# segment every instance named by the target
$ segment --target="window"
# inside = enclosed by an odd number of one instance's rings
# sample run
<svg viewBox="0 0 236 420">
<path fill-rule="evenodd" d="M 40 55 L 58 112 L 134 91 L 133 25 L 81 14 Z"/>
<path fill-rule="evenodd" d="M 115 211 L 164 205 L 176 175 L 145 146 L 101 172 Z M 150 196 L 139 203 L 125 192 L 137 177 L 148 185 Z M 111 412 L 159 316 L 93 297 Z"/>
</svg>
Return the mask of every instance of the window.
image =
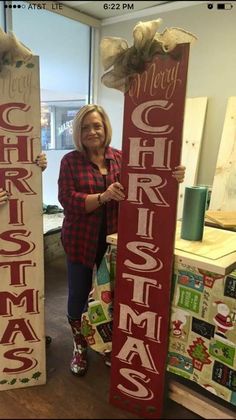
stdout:
<svg viewBox="0 0 236 420">
<path fill-rule="evenodd" d="M 73 117 L 80 107 L 88 103 L 89 99 L 90 75 L 90 27 L 81 23 L 67 18 L 61 15 L 42 9 L 28 9 L 27 3 L 21 2 L 26 7 L 12 9 L 12 15 L 13 31 L 18 38 L 39 57 L 40 69 L 41 104 L 41 134 L 42 148 L 46 150 L 66 150 L 74 148 L 71 133 L 71 126 Z"/>
<path fill-rule="evenodd" d="M 2 2 L 0 2 L 0 26 L 4 31 L 5 23 L 4 8 L 4 3 Z"/>
<path fill-rule="evenodd" d="M 41 104 L 41 130 L 42 148 L 45 150 L 56 149 L 60 149 L 64 150 L 73 149 L 74 147 L 72 136 L 72 123 L 74 117 L 81 107 L 85 105 L 85 101 L 65 101 L 43 102 Z"/>
</svg>

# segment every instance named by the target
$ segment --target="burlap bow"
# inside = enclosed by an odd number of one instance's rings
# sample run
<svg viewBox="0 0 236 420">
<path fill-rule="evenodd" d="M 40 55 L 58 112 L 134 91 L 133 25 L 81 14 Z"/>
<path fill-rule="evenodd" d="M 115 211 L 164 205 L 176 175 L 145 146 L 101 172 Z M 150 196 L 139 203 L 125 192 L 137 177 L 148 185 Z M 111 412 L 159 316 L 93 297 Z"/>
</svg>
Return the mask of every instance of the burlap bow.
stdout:
<svg viewBox="0 0 236 420">
<path fill-rule="evenodd" d="M 162 22 L 162 18 L 148 22 L 140 22 L 134 27 L 133 32 L 134 44 L 129 48 L 126 39 L 114 37 L 109 37 L 102 39 L 100 46 L 102 64 L 106 73 L 102 76 L 101 80 L 104 85 L 125 92 L 129 89 L 131 81 L 136 73 L 141 73 L 144 69 L 146 62 L 151 61 L 154 55 L 158 53 L 163 54 L 168 53 L 174 49 L 178 43 L 191 43 L 198 38 L 189 32 L 179 28 L 167 28 L 161 33 L 156 32 Z"/>
<path fill-rule="evenodd" d="M 19 64 L 24 61 L 26 61 L 32 57 L 33 53 L 19 41 L 13 33 L 5 33 L 0 27 L 0 76 L 3 76 L 3 69 L 5 65 L 10 65 L 14 64 L 18 62 Z"/>
</svg>

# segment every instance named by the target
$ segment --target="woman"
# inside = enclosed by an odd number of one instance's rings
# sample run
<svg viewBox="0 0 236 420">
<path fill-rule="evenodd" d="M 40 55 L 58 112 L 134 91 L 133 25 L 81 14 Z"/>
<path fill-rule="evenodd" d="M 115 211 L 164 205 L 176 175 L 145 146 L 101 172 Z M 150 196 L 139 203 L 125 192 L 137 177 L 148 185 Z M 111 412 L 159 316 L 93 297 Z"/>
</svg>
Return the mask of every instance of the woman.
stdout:
<svg viewBox="0 0 236 420">
<path fill-rule="evenodd" d="M 62 158 L 58 183 L 59 189 L 59 200 L 64 209 L 64 219 L 62 229 L 62 242 L 67 258 L 68 280 L 68 320 L 72 330 L 74 345 L 73 356 L 70 365 L 71 373 L 80 376 L 84 375 L 87 369 L 87 343 L 81 331 L 81 316 L 87 304 L 88 296 L 92 286 L 92 275 L 94 264 L 98 268 L 107 248 L 106 235 L 117 232 L 118 203 L 125 199 L 124 189 L 120 182 L 121 152 L 109 146 L 111 141 L 112 131 L 109 119 L 103 108 L 97 105 L 85 105 L 77 114 L 73 122 L 73 138 L 76 150 L 70 152 Z M 185 168 L 180 165 L 173 174 L 179 182 L 183 181 Z"/>
</svg>

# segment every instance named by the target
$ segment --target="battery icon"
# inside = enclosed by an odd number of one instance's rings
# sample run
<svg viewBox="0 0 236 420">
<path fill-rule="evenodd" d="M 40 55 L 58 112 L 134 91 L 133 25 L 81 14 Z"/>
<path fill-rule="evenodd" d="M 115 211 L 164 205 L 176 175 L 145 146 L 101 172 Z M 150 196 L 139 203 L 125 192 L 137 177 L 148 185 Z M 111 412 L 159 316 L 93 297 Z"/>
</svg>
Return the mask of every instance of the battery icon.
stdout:
<svg viewBox="0 0 236 420">
<path fill-rule="evenodd" d="M 231 3 L 219 3 L 221 4 L 217 4 L 217 9 L 224 10 L 231 10 L 233 6 Z"/>
</svg>

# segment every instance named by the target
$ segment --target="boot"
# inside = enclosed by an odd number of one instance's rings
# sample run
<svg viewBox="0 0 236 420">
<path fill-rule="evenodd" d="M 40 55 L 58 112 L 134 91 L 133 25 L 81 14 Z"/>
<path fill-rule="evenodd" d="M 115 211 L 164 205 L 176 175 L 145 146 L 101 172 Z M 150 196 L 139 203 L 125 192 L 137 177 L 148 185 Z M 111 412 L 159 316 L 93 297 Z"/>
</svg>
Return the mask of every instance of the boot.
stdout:
<svg viewBox="0 0 236 420">
<path fill-rule="evenodd" d="M 111 367 L 111 351 L 107 350 L 106 352 L 105 350 L 102 354 L 103 359 L 106 366 Z"/>
<path fill-rule="evenodd" d="M 71 325 L 73 337 L 74 346 L 73 355 L 70 365 L 70 369 L 73 374 L 78 376 L 82 376 L 86 373 L 88 365 L 87 360 L 87 343 L 85 338 L 81 332 L 81 321 L 79 320 L 74 320 L 68 317 L 69 324 Z"/>
</svg>

